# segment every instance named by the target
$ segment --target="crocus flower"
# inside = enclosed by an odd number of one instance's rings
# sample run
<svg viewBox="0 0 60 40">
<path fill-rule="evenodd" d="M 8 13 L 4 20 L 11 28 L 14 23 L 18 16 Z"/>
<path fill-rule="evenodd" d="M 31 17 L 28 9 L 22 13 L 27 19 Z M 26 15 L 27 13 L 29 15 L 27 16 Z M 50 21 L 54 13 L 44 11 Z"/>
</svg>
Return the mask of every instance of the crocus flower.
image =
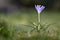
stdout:
<svg viewBox="0 0 60 40">
<path fill-rule="evenodd" d="M 38 33 L 41 27 L 40 26 L 40 13 L 44 10 L 45 6 L 37 5 L 35 5 L 35 7 L 38 13 L 38 25 L 39 23 L 38 28 Z"/>
<path fill-rule="evenodd" d="M 42 12 L 44 10 L 45 6 L 37 5 L 35 5 L 35 7 L 38 13 Z"/>
</svg>

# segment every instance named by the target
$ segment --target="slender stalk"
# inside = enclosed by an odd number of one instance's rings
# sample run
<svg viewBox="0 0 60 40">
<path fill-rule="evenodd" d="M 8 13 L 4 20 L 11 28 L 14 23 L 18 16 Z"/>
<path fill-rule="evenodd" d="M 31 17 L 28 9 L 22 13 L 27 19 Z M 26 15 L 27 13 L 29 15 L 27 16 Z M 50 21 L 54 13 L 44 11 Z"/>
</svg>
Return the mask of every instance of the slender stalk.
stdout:
<svg viewBox="0 0 60 40">
<path fill-rule="evenodd" d="M 38 12 L 38 30 L 40 30 L 40 12 Z"/>
</svg>

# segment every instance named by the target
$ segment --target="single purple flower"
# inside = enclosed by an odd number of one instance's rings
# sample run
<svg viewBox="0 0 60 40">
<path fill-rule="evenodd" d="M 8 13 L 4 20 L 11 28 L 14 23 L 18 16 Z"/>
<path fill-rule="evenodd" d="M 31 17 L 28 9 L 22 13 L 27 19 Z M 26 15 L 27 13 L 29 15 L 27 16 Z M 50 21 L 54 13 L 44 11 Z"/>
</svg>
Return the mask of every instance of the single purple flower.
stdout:
<svg viewBox="0 0 60 40">
<path fill-rule="evenodd" d="M 44 10 L 45 6 L 37 5 L 35 5 L 35 7 L 38 13 L 42 12 Z"/>
</svg>

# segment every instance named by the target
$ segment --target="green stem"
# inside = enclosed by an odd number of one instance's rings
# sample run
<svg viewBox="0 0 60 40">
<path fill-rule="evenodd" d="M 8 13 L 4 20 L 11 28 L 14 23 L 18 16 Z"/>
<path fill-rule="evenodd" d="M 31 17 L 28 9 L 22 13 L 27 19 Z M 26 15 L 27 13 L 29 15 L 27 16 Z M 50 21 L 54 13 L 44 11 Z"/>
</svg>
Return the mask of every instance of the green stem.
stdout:
<svg viewBox="0 0 60 40">
<path fill-rule="evenodd" d="M 38 13 L 38 30 L 40 30 L 40 13 Z"/>
</svg>

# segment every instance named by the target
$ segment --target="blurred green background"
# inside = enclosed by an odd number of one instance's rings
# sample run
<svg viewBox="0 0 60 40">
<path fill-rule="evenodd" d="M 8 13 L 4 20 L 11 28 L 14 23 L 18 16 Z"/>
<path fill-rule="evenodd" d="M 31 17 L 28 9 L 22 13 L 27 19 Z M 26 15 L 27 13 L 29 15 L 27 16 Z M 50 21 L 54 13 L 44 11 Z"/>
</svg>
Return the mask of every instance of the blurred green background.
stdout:
<svg viewBox="0 0 60 40">
<path fill-rule="evenodd" d="M 0 0 L 0 40 L 60 40 L 60 30 L 59 32 L 60 28 L 60 0 Z M 51 27 L 47 29 L 52 32 L 48 33 L 44 33 L 46 32 L 42 31 L 41 34 L 38 35 L 38 33 L 34 31 L 32 32 L 32 36 L 30 37 L 28 37 L 26 32 L 30 31 L 31 30 L 33 26 L 30 22 L 34 23 L 34 21 L 37 25 L 38 23 L 38 15 L 36 10 L 34 6 L 37 5 L 44 5 L 46 8 L 42 11 L 40 17 L 41 15 L 41 22 L 42 26 L 45 25 L 52 24 L 51 26 L 48 27 Z M 51 23 L 55 23 L 57 24 L 53 24 Z"/>
</svg>

